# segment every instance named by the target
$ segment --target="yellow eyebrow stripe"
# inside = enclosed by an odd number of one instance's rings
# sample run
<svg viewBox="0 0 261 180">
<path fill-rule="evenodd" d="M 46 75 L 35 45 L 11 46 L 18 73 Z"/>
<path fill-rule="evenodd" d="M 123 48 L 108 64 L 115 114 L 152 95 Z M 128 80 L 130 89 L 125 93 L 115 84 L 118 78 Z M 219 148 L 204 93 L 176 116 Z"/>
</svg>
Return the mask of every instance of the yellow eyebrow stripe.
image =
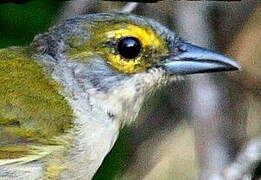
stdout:
<svg viewBox="0 0 261 180">
<path fill-rule="evenodd" d="M 131 24 L 127 24 L 125 27 L 125 28 L 115 30 L 107 32 L 106 35 L 109 38 L 113 38 L 120 39 L 121 37 L 125 37 L 130 36 L 138 38 L 140 40 L 143 47 L 148 46 L 152 46 L 152 45 L 156 47 L 164 46 L 164 43 L 162 39 L 156 35 L 156 33 L 151 29 L 145 27 L 141 27 Z"/>
</svg>

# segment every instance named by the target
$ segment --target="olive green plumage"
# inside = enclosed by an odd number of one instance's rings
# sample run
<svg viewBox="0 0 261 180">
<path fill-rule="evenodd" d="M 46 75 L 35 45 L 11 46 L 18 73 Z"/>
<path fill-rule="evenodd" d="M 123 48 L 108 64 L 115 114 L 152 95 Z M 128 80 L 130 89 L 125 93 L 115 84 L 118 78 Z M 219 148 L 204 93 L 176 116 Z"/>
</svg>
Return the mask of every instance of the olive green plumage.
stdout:
<svg viewBox="0 0 261 180">
<path fill-rule="evenodd" d="M 33 59 L 29 57 L 30 53 L 27 48 L 10 48 L 0 50 L 0 133 L 0 159 L 11 158 L 18 158 L 30 154 L 27 150 L 27 145 L 47 144 L 56 144 L 54 137 L 61 135 L 70 129 L 73 116 L 72 111 L 63 96 L 58 93 L 62 87 L 56 82 L 53 81 Z"/>
</svg>

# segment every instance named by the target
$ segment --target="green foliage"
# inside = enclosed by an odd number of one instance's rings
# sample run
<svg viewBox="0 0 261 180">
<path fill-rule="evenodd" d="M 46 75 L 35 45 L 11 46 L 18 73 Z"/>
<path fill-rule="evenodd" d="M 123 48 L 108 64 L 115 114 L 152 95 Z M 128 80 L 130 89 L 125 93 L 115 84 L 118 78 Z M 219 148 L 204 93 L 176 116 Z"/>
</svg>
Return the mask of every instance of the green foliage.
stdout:
<svg viewBox="0 0 261 180">
<path fill-rule="evenodd" d="M 51 24 L 57 12 L 59 7 L 60 7 L 64 4 L 58 1 L 50 0 L 37 0 L 23 4 L 17 4 L 9 3 L 0 5 L 0 48 L 11 46 L 17 46 L 26 45 L 30 43 L 35 35 L 40 32 L 44 32 Z"/>
<path fill-rule="evenodd" d="M 119 136 L 119 137 L 110 153 L 107 155 L 102 165 L 98 170 L 98 171 L 94 177 L 93 176 L 93 180 L 115 180 L 117 175 L 125 168 L 128 162 L 128 159 L 130 151 L 130 142 L 129 138 L 130 130 L 125 128 L 126 129 L 122 130 Z"/>
</svg>

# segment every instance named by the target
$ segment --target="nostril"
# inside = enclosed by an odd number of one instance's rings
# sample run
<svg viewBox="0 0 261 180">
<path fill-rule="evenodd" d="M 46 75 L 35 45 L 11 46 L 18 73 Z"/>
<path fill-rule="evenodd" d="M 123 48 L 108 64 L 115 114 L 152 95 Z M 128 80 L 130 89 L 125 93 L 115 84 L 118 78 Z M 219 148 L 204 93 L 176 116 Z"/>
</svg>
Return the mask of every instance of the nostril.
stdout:
<svg viewBox="0 0 261 180">
<path fill-rule="evenodd" d="M 187 50 L 187 46 L 183 43 L 181 43 L 177 45 L 177 49 L 182 52 L 186 52 Z"/>
</svg>

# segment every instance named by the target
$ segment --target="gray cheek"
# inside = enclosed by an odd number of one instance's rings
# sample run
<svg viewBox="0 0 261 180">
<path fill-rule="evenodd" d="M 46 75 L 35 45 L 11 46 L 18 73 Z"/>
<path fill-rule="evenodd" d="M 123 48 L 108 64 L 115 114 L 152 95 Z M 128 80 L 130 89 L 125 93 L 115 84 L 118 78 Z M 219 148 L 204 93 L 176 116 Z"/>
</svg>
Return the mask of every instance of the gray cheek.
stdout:
<svg viewBox="0 0 261 180">
<path fill-rule="evenodd" d="M 104 59 L 97 57 L 95 58 L 86 60 L 86 63 L 78 62 L 70 63 L 74 68 L 74 75 L 80 86 L 85 90 L 92 88 L 96 89 L 98 91 L 106 92 L 113 87 L 116 86 L 127 78 L 127 75 L 125 75 L 121 73 L 116 71 L 110 67 Z"/>
</svg>

